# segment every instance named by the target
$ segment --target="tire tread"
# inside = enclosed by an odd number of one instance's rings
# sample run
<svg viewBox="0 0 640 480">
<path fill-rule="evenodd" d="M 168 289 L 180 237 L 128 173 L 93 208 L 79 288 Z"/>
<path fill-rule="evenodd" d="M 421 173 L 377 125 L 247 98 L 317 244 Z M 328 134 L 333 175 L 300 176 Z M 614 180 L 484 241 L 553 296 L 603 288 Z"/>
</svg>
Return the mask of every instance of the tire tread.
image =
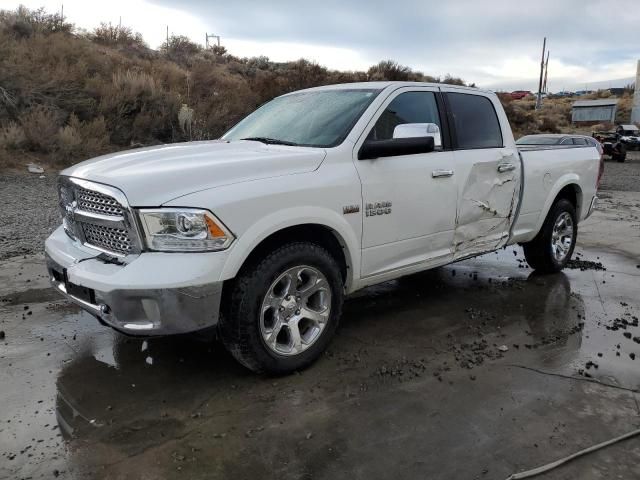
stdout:
<svg viewBox="0 0 640 480">
<path fill-rule="evenodd" d="M 300 255 L 307 255 L 318 256 L 331 265 L 340 280 L 340 292 L 332 292 L 332 297 L 338 295 L 337 305 L 332 305 L 331 319 L 322 334 L 324 338 L 319 338 L 316 343 L 324 339 L 326 344 L 335 331 L 341 314 L 343 300 L 342 283 L 339 266 L 333 256 L 323 247 L 317 244 L 309 242 L 293 242 L 273 250 L 260 261 L 242 271 L 235 281 L 226 303 L 223 307 L 219 325 L 220 338 L 227 349 L 236 360 L 247 368 L 257 373 L 270 373 L 275 374 L 288 373 L 291 369 L 279 365 L 277 361 L 267 362 L 264 355 L 257 351 L 256 339 L 251 329 L 255 328 L 254 322 L 256 318 L 248 318 L 251 308 L 250 302 L 255 301 L 255 294 L 252 290 L 255 284 L 260 282 L 260 278 L 277 267 L 286 258 L 291 258 Z M 294 370 L 303 369 L 315 360 L 316 356 L 308 355 Z M 314 344 L 307 352 L 317 345 Z"/>
</svg>

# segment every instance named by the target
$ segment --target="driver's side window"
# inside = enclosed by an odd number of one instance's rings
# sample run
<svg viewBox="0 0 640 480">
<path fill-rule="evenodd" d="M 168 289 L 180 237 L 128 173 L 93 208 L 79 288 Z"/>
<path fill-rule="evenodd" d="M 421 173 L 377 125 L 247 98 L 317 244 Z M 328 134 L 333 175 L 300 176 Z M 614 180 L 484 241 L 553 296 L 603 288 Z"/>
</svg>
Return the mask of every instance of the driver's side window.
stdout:
<svg viewBox="0 0 640 480">
<path fill-rule="evenodd" d="M 441 127 L 435 95 L 433 92 L 407 92 L 399 95 L 387 106 L 368 135 L 367 140 L 387 140 L 392 139 L 395 127 L 402 124 L 419 123 L 436 123 L 441 131 Z"/>
</svg>

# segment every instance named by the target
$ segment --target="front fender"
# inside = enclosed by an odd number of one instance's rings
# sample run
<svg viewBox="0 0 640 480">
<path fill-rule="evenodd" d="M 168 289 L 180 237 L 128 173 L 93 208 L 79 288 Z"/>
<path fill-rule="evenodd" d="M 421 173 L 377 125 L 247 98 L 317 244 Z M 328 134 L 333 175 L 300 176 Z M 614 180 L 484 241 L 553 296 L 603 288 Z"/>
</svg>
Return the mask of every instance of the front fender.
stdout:
<svg viewBox="0 0 640 480">
<path fill-rule="evenodd" d="M 289 227 L 304 225 L 318 225 L 326 227 L 334 233 L 341 244 L 345 247 L 344 252 L 347 264 L 351 268 L 347 268 L 347 292 L 350 292 L 354 283 L 353 272 L 360 272 L 359 240 L 350 224 L 344 218 L 336 212 L 327 208 L 307 206 L 289 208 L 276 211 L 261 218 L 247 229 L 236 241 L 230 252 L 222 271 L 221 280 L 234 278 L 250 254 L 261 242 L 271 235 Z"/>
</svg>

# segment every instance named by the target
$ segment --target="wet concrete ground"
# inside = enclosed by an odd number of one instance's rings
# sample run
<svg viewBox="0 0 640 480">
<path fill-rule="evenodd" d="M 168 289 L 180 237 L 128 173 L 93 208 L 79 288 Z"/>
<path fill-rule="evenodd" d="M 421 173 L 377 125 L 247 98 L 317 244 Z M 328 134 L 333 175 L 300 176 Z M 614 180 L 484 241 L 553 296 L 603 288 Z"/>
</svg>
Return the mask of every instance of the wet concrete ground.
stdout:
<svg viewBox="0 0 640 480">
<path fill-rule="evenodd" d="M 521 249 L 513 248 L 364 290 L 347 299 L 343 323 L 328 353 L 307 371 L 283 378 L 256 377 L 235 363 L 218 345 L 199 335 L 144 340 L 126 338 L 99 325 L 96 320 L 60 299 L 47 287 L 41 256 L 4 260 L 0 274 L 0 363 L 0 478 L 175 478 L 386 479 L 390 478 L 503 479 L 513 472 L 532 468 L 640 427 L 640 395 L 629 390 L 640 389 L 640 220 L 640 194 L 612 192 L 595 215 L 581 227 L 579 259 L 600 262 L 607 270 L 573 268 L 552 276 L 538 276 L 525 266 Z M 580 459 L 540 478 L 549 479 L 640 478 L 640 438 L 635 438 Z"/>
</svg>

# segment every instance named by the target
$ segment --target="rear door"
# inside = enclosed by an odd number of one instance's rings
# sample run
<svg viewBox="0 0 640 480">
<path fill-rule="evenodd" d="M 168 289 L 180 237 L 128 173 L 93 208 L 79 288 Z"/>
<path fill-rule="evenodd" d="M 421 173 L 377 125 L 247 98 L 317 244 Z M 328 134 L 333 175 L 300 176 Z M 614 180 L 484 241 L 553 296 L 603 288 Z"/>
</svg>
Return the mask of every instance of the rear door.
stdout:
<svg viewBox="0 0 640 480">
<path fill-rule="evenodd" d="M 365 277 L 386 274 L 393 276 L 396 272 L 412 268 L 416 270 L 437 264 L 448 263 L 451 259 L 451 248 L 456 214 L 457 190 L 453 164 L 453 155 L 448 140 L 442 101 L 437 87 L 411 87 L 399 89 L 392 93 L 374 116 L 354 148 L 354 161 L 361 181 L 364 206 L 361 275 Z M 366 139 L 377 140 L 391 139 L 397 125 L 433 123 L 438 125 L 444 143 L 433 152 L 418 154 L 393 156 L 359 161 L 356 154 Z"/>
<path fill-rule="evenodd" d="M 457 259 L 496 249 L 506 244 L 519 197 L 521 173 L 521 162 L 506 117 L 495 96 L 478 92 L 473 92 L 444 87 L 454 152 L 455 173 L 458 184 L 457 212 L 453 246 L 453 258 Z"/>
</svg>

